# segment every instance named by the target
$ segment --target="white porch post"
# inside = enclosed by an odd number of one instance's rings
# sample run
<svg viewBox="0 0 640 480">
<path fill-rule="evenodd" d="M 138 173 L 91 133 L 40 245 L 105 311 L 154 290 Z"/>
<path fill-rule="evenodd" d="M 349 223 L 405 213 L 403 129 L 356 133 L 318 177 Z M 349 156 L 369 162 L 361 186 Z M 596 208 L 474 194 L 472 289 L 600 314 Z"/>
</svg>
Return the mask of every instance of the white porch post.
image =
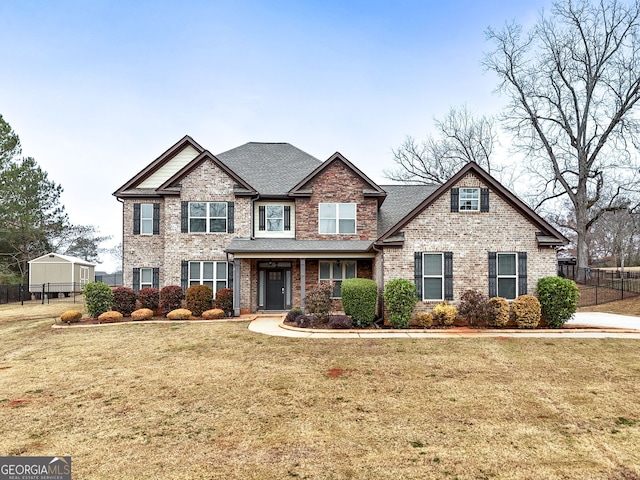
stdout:
<svg viewBox="0 0 640 480">
<path fill-rule="evenodd" d="M 233 282 L 233 300 L 234 316 L 240 316 L 240 302 L 241 298 L 240 294 L 241 276 L 241 259 L 234 259 L 233 267 L 234 271 Z"/>
<path fill-rule="evenodd" d="M 302 258 L 300 260 L 300 284 L 301 282 L 300 289 L 300 306 L 303 313 L 305 312 L 305 303 L 304 299 L 306 294 L 305 292 L 306 278 L 306 259 Z"/>
</svg>

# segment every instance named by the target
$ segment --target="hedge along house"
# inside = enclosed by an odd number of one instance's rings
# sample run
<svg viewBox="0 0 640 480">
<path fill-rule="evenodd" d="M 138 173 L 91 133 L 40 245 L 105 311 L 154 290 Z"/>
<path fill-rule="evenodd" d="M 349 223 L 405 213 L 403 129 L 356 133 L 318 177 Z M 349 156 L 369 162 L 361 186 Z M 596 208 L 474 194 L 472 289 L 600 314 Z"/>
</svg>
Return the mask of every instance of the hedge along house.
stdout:
<svg viewBox="0 0 640 480">
<path fill-rule="evenodd" d="M 305 294 L 319 282 L 333 281 L 336 310 L 341 308 L 339 284 L 348 277 L 374 278 L 382 291 L 388 281 L 399 277 L 416 282 L 420 300 L 417 310 L 427 310 L 442 300 L 457 301 L 466 289 L 477 289 L 489 295 L 511 298 L 534 290 L 538 278 L 557 274 L 556 248 L 568 240 L 475 163 L 469 163 L 444 185 L 378 185 L 338 152 L 323 162 L 287 143 L 249 143 L 215 156 L 187 135 L 113 193 L 123 204 L 123 260 L 124 284 L 135 288 L 206 284 L 214 288 L 233 287 L 235 313 L 284 310 L 304 304 Z"/>
<path fill-rule="evenodd" d="M 60 293 L 81 292 L 83 287 L 86 283 L 93 282 L 95 278 L 95 264 L 80 258 L 63 255 L 55 253 L 50 253 L 37 258 L 28 262 L 29 266 L 29 290 L 32 294 L 36 293 L 40 294 L 44 292 L 51 293 Z"/>
</svg>

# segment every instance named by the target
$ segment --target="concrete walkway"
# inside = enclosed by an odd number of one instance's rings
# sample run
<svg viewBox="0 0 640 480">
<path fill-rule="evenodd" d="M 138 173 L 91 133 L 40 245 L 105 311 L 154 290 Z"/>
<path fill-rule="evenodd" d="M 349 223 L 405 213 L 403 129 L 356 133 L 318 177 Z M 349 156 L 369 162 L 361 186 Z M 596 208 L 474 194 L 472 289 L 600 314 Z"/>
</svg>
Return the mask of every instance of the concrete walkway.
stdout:
<svg viewBox="0 0 640 480">
<path fill-rule="evenodd" d="M 282 316 L 258 316 L 249 325 L 249 330 L 266 335 L 301 338 L 447 338 L 478 337 L 565 338 L 629 338 L 640 339 L 640 317 L 636 317 L 594 312 L 576 313 L 574 319 L 567 323 L 572 327 L 556 330 L 516 330 L 508 329 L 480 330 L 464 328 L 455 328 L 444 330 L 410 330 L 400 331 L 378 330 L 315 331 L 308 329 L 299 329 L 281 325 Z M 582 324 L 586 328 L 579 328 Z"/>
</svg>

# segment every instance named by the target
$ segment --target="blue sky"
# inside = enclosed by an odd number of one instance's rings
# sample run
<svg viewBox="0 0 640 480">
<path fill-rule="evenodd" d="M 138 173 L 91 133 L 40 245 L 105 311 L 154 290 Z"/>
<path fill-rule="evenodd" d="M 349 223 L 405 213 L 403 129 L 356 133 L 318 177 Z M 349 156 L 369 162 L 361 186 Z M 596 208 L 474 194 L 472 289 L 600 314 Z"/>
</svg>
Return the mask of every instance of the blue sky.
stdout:
<svg viewBox="0 0 640 480">
<path fill-rule="evenodd" d="M 249 141 L 288 142 L 323 160 L 338 150 L 378 183 L 385 183 L 381 170 L 393 167 L 391 150 L 401 144 L 407 134 L 421 139 L 431 132 L 434 117 L 441 118 L 451 107 L 465 104 L 480 115 L 498 113 L 505 100 L 493 93 L 498 80 L 479 65 L 484 53 L 491 49 L 483 34 L 489 26 L 499 28 L 512 19 L 529 26 L 551 2 L 543 0 L 447 1 L 180 1 L 0 1 L 0 41 L 3 47 L 0 81 L 0 112 L 22 139 L 23 153 L 33 157 L 65 191 L 63 201 L 73 223 L 95 224 L 116 243 L 121 239 L 121 207 L 111 193 L 187 133 L 214 155 Z M 115 265 L 105 256 L 105 268 L 110 271 Z"/>
</svg>

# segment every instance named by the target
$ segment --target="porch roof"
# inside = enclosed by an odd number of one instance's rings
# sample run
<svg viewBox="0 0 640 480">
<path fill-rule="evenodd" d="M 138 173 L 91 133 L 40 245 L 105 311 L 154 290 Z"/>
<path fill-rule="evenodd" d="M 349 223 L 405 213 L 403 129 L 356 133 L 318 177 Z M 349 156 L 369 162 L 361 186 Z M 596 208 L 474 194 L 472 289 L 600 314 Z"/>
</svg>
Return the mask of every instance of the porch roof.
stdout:
<svg viewBox="0 0 640 480">
<path fill-rule="evenodd" d="M 257 239 L 234 239 L 226 249 L 226 253 L 231 253 L 238 258 L 270 258 L 276 255 L 280 258 L 344 257 L 346 255 L 353 257 L 374 257 L 375 253 L 372 248 L 373 241 L 365 240 L 304 240 L 273 238 L 259 238 Z"/>
</svg>

